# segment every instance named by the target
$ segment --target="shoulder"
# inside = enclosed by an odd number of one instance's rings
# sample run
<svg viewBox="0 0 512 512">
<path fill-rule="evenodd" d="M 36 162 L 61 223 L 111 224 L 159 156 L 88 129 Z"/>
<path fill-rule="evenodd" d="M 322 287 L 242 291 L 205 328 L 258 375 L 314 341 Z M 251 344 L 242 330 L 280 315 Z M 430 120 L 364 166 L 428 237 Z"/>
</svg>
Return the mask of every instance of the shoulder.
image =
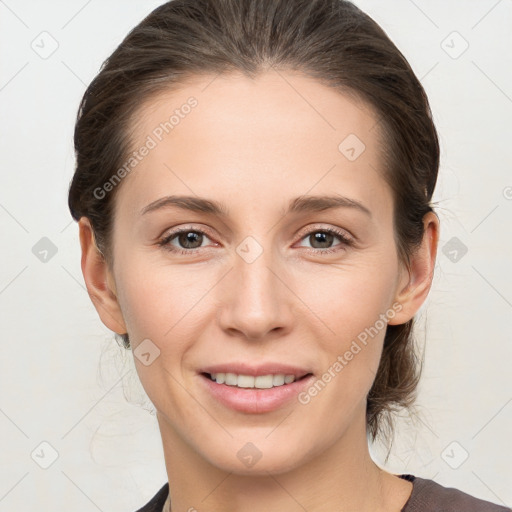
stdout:
<svg viewBox="0 0 512 512">
<path fill-rule="evenodd" d="M 162 512 L 163 507 L 169 493 L 169 485 L 167 481 L 149 502 L 141 508 L 135 512 Z"/>
<path fill-rule="evenodd" d="M 479 499 L 454 488 L 447 488 L 431 480 L 410 476 L 409 480 L 413 482 L 413 491 L 408 501 L 401 512 L 504 512 L 511 512 L 512 509 Z"/>
</svg>

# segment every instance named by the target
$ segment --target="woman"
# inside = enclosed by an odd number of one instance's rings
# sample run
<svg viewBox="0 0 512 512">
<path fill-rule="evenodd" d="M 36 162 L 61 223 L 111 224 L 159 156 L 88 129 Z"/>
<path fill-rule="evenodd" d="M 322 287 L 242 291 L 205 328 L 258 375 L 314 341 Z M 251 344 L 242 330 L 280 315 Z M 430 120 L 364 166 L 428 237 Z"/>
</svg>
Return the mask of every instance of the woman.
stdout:
<svg viewBox="0 0 512 512">
<path fill-rule="evenodd" d="M 69 192 L 70 211 L 79 224 L 84 281 L 100 317 L 133 353 L 139 379 L 156 409 L 169 481 L 141 511 L 399 511 L 498 511 L 507 509 L 412 475 L 394 475 L 378 467 L 369 455 L 368 440 L 390 432 L 392 410 L 412 404 L 419 374 L 412 338 L 413 318 L 430 291 L 439 235 L 439 220 L 431 205 L 439 164 L 439 145 L 426 94 L 402 54 L 374 21 L 349 2 L 338 0 L 173 0 L 156 9 L 135 28 L 108 59 L 83 96 L 75 130 L 76 170 Z"/>
</svg>

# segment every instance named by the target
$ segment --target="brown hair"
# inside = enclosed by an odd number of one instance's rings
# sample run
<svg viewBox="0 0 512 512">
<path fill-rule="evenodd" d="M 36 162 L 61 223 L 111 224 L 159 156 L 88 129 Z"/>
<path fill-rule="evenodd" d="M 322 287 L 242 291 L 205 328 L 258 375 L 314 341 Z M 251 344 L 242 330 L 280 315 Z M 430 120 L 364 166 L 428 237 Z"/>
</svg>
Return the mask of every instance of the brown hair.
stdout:
<svg viewBox="0 0 512 512">
<path fill-rule="evenodd" d="M 96 243 L 109 265 L 114 264 L 110 245 L 114 199 L 120 185 L 100 199 L 94 192 L 110 179 L 124 162 L 133 142 L 130 138 L 141 103 L 159 92 L 181 86 L 189 76 L 240 71 L 252 78 L 269 68 L 296 70 L 370 105 L 379 118 L 379 133 L 383 138 L 384 177 L 393 191 L 395 240 L 401 260 L 408 265 L 410 255 L 423 239 L 423 215 L 432 210 L 431 199 L 436 184 L 439 162 L 439 142 L 425 91 L 405 58 L 375 21 L 347 0 L 172 0 L 157 8 L 135 27 L 106 61 L 86 91 L 79 107 L 74 135 L 76 170 L 70 185 L 68 203 L 73 218 L 88 217 L 93 228 Z M 396 408 L 408 407 L 413 403 L 421 369 L 412 338 L 413 320 L 401 325 L 388 325 L 380 365 L 367 401 L 367 428 L 373 440 L 388 427 L 392 430 L 391 412 Z M 128 333 L 121 338 L 126 349 L 130 347 Z"/>
</svg>

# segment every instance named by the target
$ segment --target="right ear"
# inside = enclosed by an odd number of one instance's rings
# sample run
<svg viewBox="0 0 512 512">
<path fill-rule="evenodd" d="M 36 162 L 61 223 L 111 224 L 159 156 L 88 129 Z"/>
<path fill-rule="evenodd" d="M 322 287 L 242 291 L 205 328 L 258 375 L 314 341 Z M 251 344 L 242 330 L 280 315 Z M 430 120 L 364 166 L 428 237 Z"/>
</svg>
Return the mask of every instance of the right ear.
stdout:
<svg viewBox="0 0 512 512">
<path fill-rule="evenodd" d="M 88 293 L 103 323 L 111 330 L 119 334 L 123 334 L 127 332 L 126 327 L 118 301 L 115 288 L 114 280 L 106 261 L 103 255 L 97 247 L 92 227 L 88 218 L 84 216 L 78 221 L 80 242 L 82 254 L 81 259 L 81 267 Z"/>
</svg>

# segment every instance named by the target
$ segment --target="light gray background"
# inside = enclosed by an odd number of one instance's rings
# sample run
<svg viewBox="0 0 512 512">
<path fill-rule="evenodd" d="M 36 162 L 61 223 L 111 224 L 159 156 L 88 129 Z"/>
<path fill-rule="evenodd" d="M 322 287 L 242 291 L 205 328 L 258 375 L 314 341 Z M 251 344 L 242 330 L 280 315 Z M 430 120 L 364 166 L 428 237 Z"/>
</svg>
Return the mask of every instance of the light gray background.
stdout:
<svg viewBox="0 0 512 512">
<path fill-rule="evenodd" d="M 0 216 L 1 235 L 0 310 L 3 337 L 0 364 L 0 511 L 132 511 L 146 502 L 167 479 L 156 420 L 134 373 L 131 352 L 125 358 L 110 332 L 101 324 L 85 290 L 80 265 L 78 231 L 67 210 L 67 190 L 74 166 L 72 131 L 79 100 L 102 63 L 129 30 L 161 2 L 156 0 L 60 1 L 0 0 L 0 149 L 1 161 Z M 359 0 L 355 3 L 373 17 L 405 54 L 429 95 L 442 146 L 442 164 L 435 198 L 443 226 L 433 291 L 419 318 L 426 326 L 426 362 L 418 403 L 419 418 L 413 423 L 400 422 L 392 456 L 385 467 L 395 473 L 412 473 L 485 499 L 512 506 L 511 386 L 512 234 L 512 0 L 386 0 Z M 57 249 L 56 255 L 39 253 L 40 238 L 47 237 Z M 382 447 L 372 447 L 377 461 L 383 465 Z"/>
</svg>

